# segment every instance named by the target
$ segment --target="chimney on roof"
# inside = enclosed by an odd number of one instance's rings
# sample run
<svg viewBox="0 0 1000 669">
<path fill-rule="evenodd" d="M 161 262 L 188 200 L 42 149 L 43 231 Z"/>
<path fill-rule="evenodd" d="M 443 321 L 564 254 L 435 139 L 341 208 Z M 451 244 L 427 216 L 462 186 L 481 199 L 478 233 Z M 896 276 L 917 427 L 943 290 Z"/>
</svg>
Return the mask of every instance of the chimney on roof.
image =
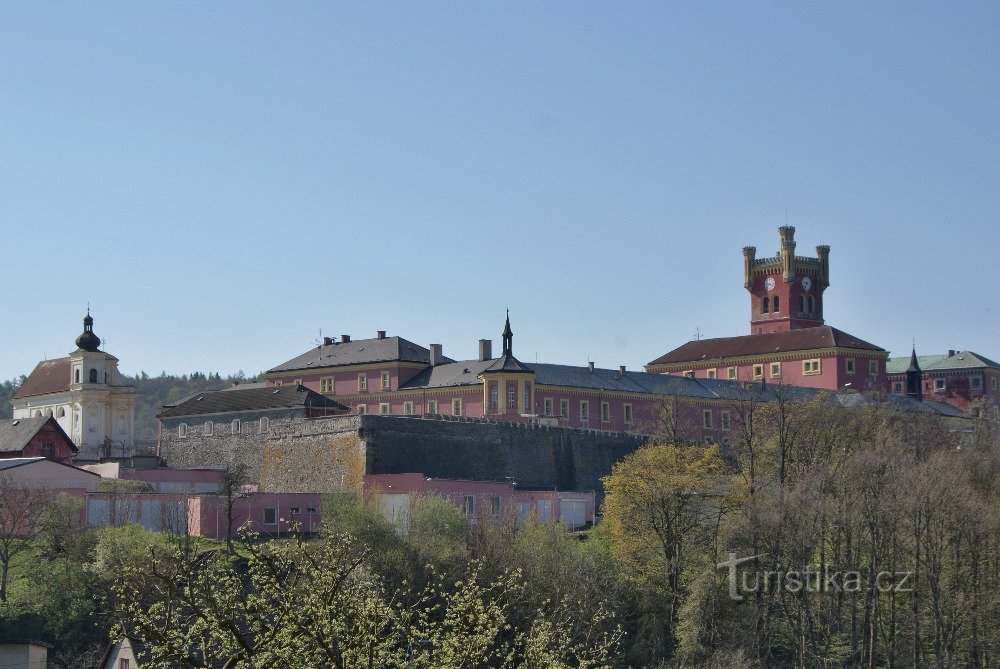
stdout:
<svg viewBox="0 0 1000 669">
<path fill-rule="evenodd" d="M 948 353 L 948 357 L 951 357 L 955 356 L 956 352 L 957 351 L 949 349 Z"/>
<path fill-rule="evenodd" d="M 382 340 L 386 338 L 386 331 L 382 330 L 378 330 L 377 333 L 377 339 Z"/>
<path fill-rule="evenodd" d="M 347 334 L 343 334 L 342 333 L 341 338 L 342 343 L 349 343 L 351 340 L 351 336 Z"/>
<path fill-rule="evenodd" d="M 621 375 L 624 375 L 626 371 L 626 366 L 624 365 L 620 365 L 619 367 L 619 371 Z"/>
<path fill-rule="evenodd" d="M 595 369 L 595 364 L 592 360 L 588 363 L 589 373 L 593 373 Z"/>
<path fill-rule="evenodd" d="M 334 343 L 334 339 L 333 337 L 325 336 L 323 339 L 323 344 L 328 346 L 333 344 Z"/>
<path fill-rule="evenodd" d="M 431 366 L 436 366 L 442 363 L 443 359 L 443 348 L 441 344 L 430 344 L 429 349 L 430 353 L 429 357 Z"/>
<path fill-rule="evenodd" d="M 486 339 L 479 339 L 479 361 L 492 360 L 492 340 Z"/>
</svg>

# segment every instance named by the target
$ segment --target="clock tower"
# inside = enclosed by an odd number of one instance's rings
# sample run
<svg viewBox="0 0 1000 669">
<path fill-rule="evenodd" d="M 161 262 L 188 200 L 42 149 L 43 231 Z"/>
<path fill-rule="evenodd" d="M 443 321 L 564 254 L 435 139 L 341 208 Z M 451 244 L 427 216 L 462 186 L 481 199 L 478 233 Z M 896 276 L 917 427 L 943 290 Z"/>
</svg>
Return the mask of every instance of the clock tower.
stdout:
<svg viewBox="0 0 1000 669">
<path fill-rule="evenodd" d="M 751 296 L 751 334 L 759 334 L 820 326 L 824 324 L 822 295 L 829 284 L 829 246 L 816 246 L 816 257 L 795 256 L 794 226 L 784 226 L 779 229 L 780 249 L 774 257 L 756 258 L 756 247 L 744 247 L 744 284 Z"/>
</svg>

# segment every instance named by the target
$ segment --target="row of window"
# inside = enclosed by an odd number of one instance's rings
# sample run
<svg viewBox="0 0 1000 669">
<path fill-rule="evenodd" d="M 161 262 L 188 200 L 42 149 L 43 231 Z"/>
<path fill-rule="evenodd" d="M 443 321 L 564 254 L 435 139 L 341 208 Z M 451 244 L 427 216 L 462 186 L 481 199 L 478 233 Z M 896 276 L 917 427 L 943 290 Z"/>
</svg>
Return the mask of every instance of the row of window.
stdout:
<svg viewBox="0 0 1000 669">
<path fill-rule="evenodd" d="M 801 361 L 803 375 L 818 375 L 822 373 L 822 359 L 810 359 Z M 782 362 L 770 362 L 769 367 L 770 378 L 780 378 L 782 374 Z M 760 379 L 764 377 L 765 364 L 753 364 L 752 369 L 752 379 Z M 855 359 L 845 359 L 845 373 L 855 375 L 856 365 Z M 726 377 L 729 381 L 738 379 L 738 367 L 734 366 L 726 368 Z M 878 360 L 870 360 L 868 367 L 869 374 L 876 377 L 879 372 Z M 718 370 L 713 368 L 706 370 L 706 377 L 710 379 L 718 379 Z M 695 379 L 695 373 L 692 369 L 684 372 L 684 376 Z"/>
<path fill-rule="evenodd" d="M 331 377 L 320 377 L 320 392 L 328 394 L 336 394 L 335 378 Z M 360 371 L 357 375 L 357 392 L 368 392 L 368 374 Z M 389 371 L 380 371 L 380 390 L 387 391 L 391 389 L 391 376 Z M 302 379 L 293 379 L 293 385 L 302 385 Z M 274 386 L 282 386 L 284 381 L 278 380 L 274 382 Z"/>
<path fill-rule="evenodd" d="M 703 427 L 706 429 L 714 429 L 713 411 L 709 409 L 703 409 Z M 725 430 L 731 429 L 731 415 L 729 411 L 721 411 L 719 428 Z"/>
<path fill-rule="evenodd" d="M 203 425 L 202 436 L 224 435 L 224 423 L 216 423 L 212 421 L 206 421 Z M 229 434 L 234 435 L 241 434 L 243 429 L 243 422 L 239 419 L 234 419 L 229 424 Z M 257 421 L 259 434 L 267 433 L 269 429 L 269 419 L 266 417 L 262 417 Z M 186 438 L 189 433 L 189 426 L 185 423 L 180 423 L 177 428 L 177 433 L 179 438 Z"/>
<path fill-rule="evenodd" d="M 263 520 L 265 525 L 277 525 L 279 520 L 278 515 L 278 507 L 274 506 L 264 506 L 264 516 Z M 288 509 L 288 515 L 293 516 L 302 516 L 302 507 L 294 506 Z M 312 516 L 316 515 L 316 506 L 306 506 L 306 514 Z M 284 521 L 284 518 L 279 519 Z"/>
<path fill-rule="evenodd" d="M 816 304 L 815 299 L 812 295 L 808 296 L 799 295 L 799 315 L 812 314 L 816 312 Z M 761 308 L 761 313 L 780 313 L 780 299 L 778 295 L 772 298 L 762 297 Z"/>
<path fill-rule="evenodd" d="M 451 413 L 455 416 L 460 416 L 464 415 L 464 408 L 462 398 L 456 398 L 451 401 Z M 428 400 L 426 403 L 428 414 L 438 414 L 438 400 Z M 403 415 L 414 415 L 414 404 L 411 400 L 403 402 Z M 390 403 L 380 403 L 378 413 L 381 415 L 389 415 L 392 413 Z M 365 403 L 356 404 L 356 410 L 358 414 L 368 414 L 368 405 Z"/>
<path fill-rule="evenodd" d="M 930 391 L 933 383 L 933 391 L 938 392 L 946 391 L 947 385 L 946 379 L 938 378 L 931 380 L 925 380 L 923 384 L 924 391 Z M 979 376 L 973 376 L 969 378 L 969 386 L 970 390 L 983 390 L 983 379 Z M 892 393 L 897 394 L 902 394 L 904 385 L 902 381 L 894 381 Z M 992 391 L 1000 390 L 1000 379 L 993 377 L 991 381 Z"/>
</svg>

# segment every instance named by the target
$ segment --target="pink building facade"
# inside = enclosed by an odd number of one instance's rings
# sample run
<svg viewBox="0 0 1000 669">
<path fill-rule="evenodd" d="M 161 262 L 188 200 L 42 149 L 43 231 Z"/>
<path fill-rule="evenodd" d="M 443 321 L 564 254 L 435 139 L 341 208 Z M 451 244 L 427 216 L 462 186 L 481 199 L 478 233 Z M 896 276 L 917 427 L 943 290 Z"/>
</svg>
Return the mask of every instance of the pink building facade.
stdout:
<svg viewBox="0 0 1000 669">
<path fill-rule="evenodd" d="M 434 496 L 444 498 L 462 510 L 471 523 L 476 523 L 515 520 L 522 523 L 532 518 L 540 522 L 560 522 L 572 530 L 595 522 L 595 493 L 521 489 L 512 481 L 485 481 L 429 478 L 420 473 L 366 475 L 364 495 L 368 498 L 377 498 L 388 518 L 401 525 L 407 523 L 409 509 L 415 498 Z"/>
</svg>

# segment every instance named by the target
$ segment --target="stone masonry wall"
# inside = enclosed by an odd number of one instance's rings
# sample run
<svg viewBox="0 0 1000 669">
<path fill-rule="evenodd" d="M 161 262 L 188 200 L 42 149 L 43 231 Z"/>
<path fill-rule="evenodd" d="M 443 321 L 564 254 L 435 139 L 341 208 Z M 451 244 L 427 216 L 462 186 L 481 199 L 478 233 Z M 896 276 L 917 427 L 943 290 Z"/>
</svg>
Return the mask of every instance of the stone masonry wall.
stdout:
<svg viewBox="0 0 1000 669">
<path fill-rule="evenodd" d="M 244 423 L 240 434 L 229 434 L 229 422 L 218 421 L 211 437 L 200 434 L 200 425 L 188 425 L 188 437 L 178 438 L 176 426 L 164 423 L 161 439 L 161 455 L 171 467 L 222 467 L 234 461 L 244 462 L 263 492 L 322 492 L 336 490 L 360 490 L 363 474 L 421 473 L 429 477 L 492 480 L 514 479 L 521 488 L 557 489 L 568 491 L 595 491 L 602 497 L 601 477 L 609 475 L 612 465 L 642 445 L 643 437 L 619 433 L 537 426 L 482 419 L 439 417 L 431 418 L 397 416 L 357 415 L 325 418 L 273 417 L 266 434 L 259 433 L 257 421 Z"/>
<path fill-rule="evenodd" d="M 611 466 L 643 444 L 643 437 L 628 434 L 539 426 L 481 419 L 419 418 L 368 415 L 362 417 L 361 434 L 367 456 L 367 473 L 374 474 L 419 472 L 433 478 L 513 479 L 522 488 L 556 489 L 570 491 L 596 491 L 600 498 L 603 494 L 602 477 L 610 474 Z"/>
</svg>

